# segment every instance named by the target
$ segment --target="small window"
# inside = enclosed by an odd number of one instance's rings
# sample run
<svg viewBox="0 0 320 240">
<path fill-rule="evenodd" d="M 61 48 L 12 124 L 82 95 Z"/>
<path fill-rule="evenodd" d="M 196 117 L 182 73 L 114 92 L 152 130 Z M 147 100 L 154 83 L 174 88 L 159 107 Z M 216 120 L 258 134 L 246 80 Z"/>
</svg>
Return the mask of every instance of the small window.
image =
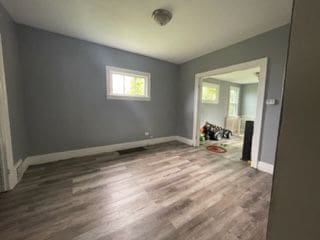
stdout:
<svg viewBox="0 0 320 240">
<path fill-rule="evenodd" d="M 150 100 L 150 73 L 141 72 L 125 69 L 111 67 L 107 67 L 107 98 L 111 99 L 128 100 L 146 100 L 146 101 Z"/>
<path fill-rule="evenodd" d="M 219 85 L 211 83 L 203 82 L 202 85 L 202 103 L 218 104 L 219 102 Z"/>
<path fill-rule="evenodd" d="M 229 111 L 229 116 L 238 116 L 239 110 L 239 105 L 240 93 L 240 89 L 241 88 L 232 86 L 230 87 L 229 102 L 229 108 L 228 113 Z"/>
</svg>

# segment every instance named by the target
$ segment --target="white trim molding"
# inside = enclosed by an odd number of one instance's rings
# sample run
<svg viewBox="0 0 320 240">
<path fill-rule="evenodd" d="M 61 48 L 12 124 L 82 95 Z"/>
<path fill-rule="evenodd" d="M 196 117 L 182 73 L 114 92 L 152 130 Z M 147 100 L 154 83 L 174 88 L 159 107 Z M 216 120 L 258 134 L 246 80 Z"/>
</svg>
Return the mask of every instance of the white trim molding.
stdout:
<svg viewBox="0 0 320 240">
<path fill-rule="evenodd" d="M 271 174 L 273 174 L 274 170 L 274 166 L 271 164 L 260 161 L 259 160 L 257 169 L 264 172 Z"/>
<path fill-rule="evenodd" d="M 260 161 L 261 141 L 261 135 L 263 123 L 263 117 L 265 105 L 265 92 L 267 72 L 268 57 L 259 59 L 255 60 L 234 65 L 222 68 L 211 70 L 206 72 L 198 73 L 195 76 L 194 99 L 193 114 L 193 138 L 194 146 L 199 146 L 199 133 L 200 123 L 199 116 L 200 102 L 201 104 L 200 98 L 202 89 L 201 88 L 201 82 L 206 78 L 221 74 L 237 71 L 243 70 L 255 67 L 260 67 L 260 73 L 257 97 L 258 95 L 257 104 L 257 108 L 255 120 L 255 128 L 253 137 L 251 167 L 258 169 L 258 162 Z"/>
<path fill-rule="evenodd" d="M 24 161 L 20 159 L 15 166 L 16 171 L 13 171 L 17 174 L 19 168 L 19 178 L 26 170 L 29 166 L 42 164 L 64 160 L 67 160 L 73 158 L 94 155 L 104 153 L 117 151 L 131 148 L 140 147 L 162 143 L 173 141 L 178 141 L 186 144 L 192 146 L 193 144 L 193 140 L 178 136 L 168 136 L 170 137 L 165 137 L 150 139 L 143 140 L 131 142 L 116 144 L 95 147 L 85 148 L 75 150 L 60 152 L 51 153 L 42 155 L 31 156 L 27 157 Z M 16 178 L 18 179 L 18 175 Z"/>
<path fill-rule="evenodd" d="M 184 138 L 186 137 L 176 136 L 176 141 L 178 141 L 187 144 L 185 145 L 194 146 L 194 143 L 192 139 Z"/>
<path fill-rule="evenodd" d="M 25 172 L 28 168 L 29 166 L 27 161 L 25 160 L 27 159 L 20 159 L 15 165 L 17 177 L 17 179 L 19 182 L 22 178 Z"/>
<path fill-rule="evenodd" d="M 128 69 L 114 67 L 110 66 L 106 66 L 106 88 L 107 99 L 122 100 L 144 101 L 150 101 L 151 99 L 151 74 L 146 72 L 137 71 Z M 123 93 L 123 94 L 119 95 L 112 92 L 112 85 L 113 83 L 112 78 L 112 74 L 119 74 L 119 75 L 135 77 L 139 77 L 144 79 L 144 94 L 143 96 L 135 95 L 127 95 Z"/>
<path fill-rule="evenodd" d="M 185 144 L 190 146 L 194 146 L 194 140 L 179 136 L 170 136 L 168 137 L 164 137 L 137 141 L 110 145 L 96 147 L 86 148 L 68 151 L 51 153 L 42 155 L 32 156 L 27 157 L 25 160 L 20 159 L 14 166 L 14 170 L 8 175 L 11 176 L 12 180 L 15 184 L 11 189 L 20 181 L 23 175 L 29 166 L 35 165 L 39 165 L 54 162 L 66 160 L 73 158 L 100 154 L 109 152 L 113 152 L 121 150 L 152 145 L 168 142 L 174 141 L 178 141 Z M 258 166 L 258 170 L 272 174 L 273 172 L 273 165 L 263 162 L 259 162 Z"/>
<path fill-rule="evenodd" d="M 102 146 L 88 148 L 84 148 L 75 150 L 60 152 L 51 153 L 42 155 L 30 156 L 24 160 L 20 159 L 14 166 L 14 170 L 10 172 L 9 176 L 14 184 L 11 189 L 15 186 L 22 177 L 25 172 L 29 166 L 35 165 L 39 165 L 54 162 L 71 159 L 72 158 L 81 157 L 100 154 L 102 153 L 113 152 L 121 150 L 158 144 L 173 141 L 178 141 L 184 143 L 193 147 L 193 143 L 192 139 L 188 139 L 183 137 L 177 136 L 170 136 L 168 137 L 164 137 L 137 141 L 124 143 Z"/>
<path fill-rule="evenodd" d="M 150 139 L 143 140 L 123 143 L 95 147 L 85 148 L 80 149 L 61 152 L 58 152 L 41 155 L 33 156 L 28 157 L 26 160 L 29 166 L 42 164 L 59 161 L 61 160 L 65 160 L 73 158 L 87 156 L 116 151 L 145 146 L 158 144 L 161 143 L 173 141 L 177 140 L 176 136 L 169 136 L 171 137 L 166 137 Z"/>
<path fill-rule="evenodd" d="M 11 190 L 18 184 L 19 180 L 17 174 L 16 167 L 11 167 L 13 168 L 8 169 L 8 182 L 9 184 L 5 190 L 7 190 L 5 191 Z"/>
<path fill-rule="evenodd" d="M 8 102 L 7 92 L 5 71 L 4 64 L 2 43 L 1 34 L 0 36 L 0 146 L 2 155 L 0 164 L 3 171 L 2 175 L 4 186 L 4 191 L 9 190 L 14 188 L 18 181 L 17 174 L 13 158 L 11 131 Z"/>
</svg>

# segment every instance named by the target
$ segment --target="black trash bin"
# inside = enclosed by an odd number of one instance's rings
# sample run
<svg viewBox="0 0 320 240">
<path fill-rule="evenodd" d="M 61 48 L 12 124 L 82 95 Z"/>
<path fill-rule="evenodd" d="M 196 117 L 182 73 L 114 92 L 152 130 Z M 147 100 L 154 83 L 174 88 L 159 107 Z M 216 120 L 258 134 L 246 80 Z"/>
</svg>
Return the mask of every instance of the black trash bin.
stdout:
<svg viewBox="0 0 320 240">
<path fill-rule="evenodd" d="M 254 121 L 246 121 L 245 126 L 245 132 L 243 146 L 242 156 L 242 160 L 245 161 L 251 160 L 252 143 L 254 127 Z"/>
</svg>

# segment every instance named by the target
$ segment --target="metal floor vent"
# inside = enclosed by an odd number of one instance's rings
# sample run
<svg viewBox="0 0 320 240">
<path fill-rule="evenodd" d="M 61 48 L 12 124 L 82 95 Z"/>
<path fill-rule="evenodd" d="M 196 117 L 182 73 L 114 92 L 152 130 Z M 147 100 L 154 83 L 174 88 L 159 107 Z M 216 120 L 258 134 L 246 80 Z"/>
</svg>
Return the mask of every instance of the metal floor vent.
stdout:
<svg viewBox="0 0 320 240">
<path fill-rule="evenodd" d="M 134 148 L 123 150 L 118 151 L 119 154 L 122 155 L 134 153 L 141 152 L 146 150 L 146 148 L 142 147 L 136 147 L 138 148 Z"/>
</svg>

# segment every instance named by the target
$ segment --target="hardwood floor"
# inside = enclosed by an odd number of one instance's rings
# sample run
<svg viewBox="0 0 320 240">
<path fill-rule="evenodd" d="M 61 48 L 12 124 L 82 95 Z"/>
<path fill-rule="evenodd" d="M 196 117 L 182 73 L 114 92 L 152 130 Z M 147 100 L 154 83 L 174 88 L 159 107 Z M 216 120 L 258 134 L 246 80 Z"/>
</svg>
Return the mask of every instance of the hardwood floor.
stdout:
<svg viewBox="0 0 320 240">
<path fill-rule="evenodd" d="M 13 191 L 0 195 L 0 239 L 33 239 L 38 240 L 47 239 L 70 240 L 137 239 L 141 240 L 172 239 L 201 239 L 228 240 L 241 239 L 264 240 L 265 236 L 271 185 L 271 176 L 251 169 L 247 164 L 239 160 L 240 143 L 235 140 L 227 142 L 228 154 L 215 154 L 208 152 L 204 146 L 196 149 L 177 142 L 148 146 L 146 151 L 123 155 L 112 153 L 57 162 L 29 168 L 21 182 Z"/>
</svg>

